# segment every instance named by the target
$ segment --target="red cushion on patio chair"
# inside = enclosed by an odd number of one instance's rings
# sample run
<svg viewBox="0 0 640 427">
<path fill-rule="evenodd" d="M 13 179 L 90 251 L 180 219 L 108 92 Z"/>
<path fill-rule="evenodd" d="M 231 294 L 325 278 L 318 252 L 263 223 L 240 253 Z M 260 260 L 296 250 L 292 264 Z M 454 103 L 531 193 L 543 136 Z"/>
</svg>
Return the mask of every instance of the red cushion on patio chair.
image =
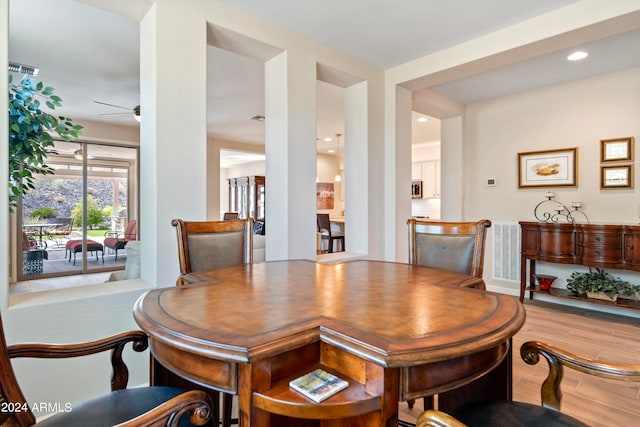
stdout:
<svg viewBox="0 0 640 427">
<path fill-rule="evenodd" d="M 124 235 L 120 235 L 116 233 L 110 232 L 105 234 L 106 238 L 104 240 L 104 246 L 115 251 L 115 260 L 117 260 L 118 250 L 124 249 L 128 241 L 137 240 L 137 223 L 135 219 L 129 222 L 125 230 Z"/>
</svg>

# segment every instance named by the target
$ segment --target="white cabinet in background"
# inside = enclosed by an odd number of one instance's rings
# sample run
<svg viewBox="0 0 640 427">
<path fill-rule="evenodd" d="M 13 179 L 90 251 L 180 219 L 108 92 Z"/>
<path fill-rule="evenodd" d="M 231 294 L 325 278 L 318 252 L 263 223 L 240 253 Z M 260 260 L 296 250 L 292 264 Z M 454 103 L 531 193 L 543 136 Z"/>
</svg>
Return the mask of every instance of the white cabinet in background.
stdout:
<svg viewBox="0 0 640 427">
<path fill-rule="evenodd" d="M 422 180 L 422 198 L 428 199 L 429 198 L 440 198 L 441 194 L 440 173 L 441 175 L 440 164 L 440 160 L 428 160 L 428 161 L 412 163 L 412 180 Z"/>
<path fill-rule="evenodd" d="M 418 162 L 414 163 L 412 163 L 412 180 L 422 180 L 422 164 Z"/>
</svg>

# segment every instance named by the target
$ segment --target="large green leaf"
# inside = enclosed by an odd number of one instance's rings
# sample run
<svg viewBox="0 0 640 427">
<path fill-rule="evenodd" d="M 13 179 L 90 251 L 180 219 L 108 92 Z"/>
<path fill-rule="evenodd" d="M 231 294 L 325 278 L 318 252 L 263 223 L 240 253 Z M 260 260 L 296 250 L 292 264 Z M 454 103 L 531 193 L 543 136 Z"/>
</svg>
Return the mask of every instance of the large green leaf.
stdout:
<svg viewBox="0 0 640 427">
<path fill-rule="evenodd" d="M 72 120 L 62 116 L 56 117 L 41 109 L 41 99 L 51 111 L 62 105 L 62 99 L 54 93 L 54 89 L 24 75 L 19 84 L 14 84 L 12 75 L 9 75 L 9 185 L 10 189 L 9 198 L 9 211 L 13 212 L 21 196 L 35 185 L 35 175 L 56 173 L 53 169 L 46 164 L 47 155 L 55 152 L 53 139 L 51 132 L 55 131 L 62 139 L 70 141 L 79 136 L 83 127 L 79 125 L 73 125 Z"/>
</svg>

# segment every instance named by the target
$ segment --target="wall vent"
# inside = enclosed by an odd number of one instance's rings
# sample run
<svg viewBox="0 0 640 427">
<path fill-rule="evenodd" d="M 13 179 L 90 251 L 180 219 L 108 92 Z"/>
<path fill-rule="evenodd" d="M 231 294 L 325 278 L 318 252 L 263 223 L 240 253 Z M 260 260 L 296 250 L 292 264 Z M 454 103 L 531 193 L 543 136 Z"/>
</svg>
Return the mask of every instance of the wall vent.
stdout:
<svg viewBox="0 0 640 427">
<path fill-rule="evenodd" d="M 493 222 L 491 229 L 493 230 L 493 278 L 496 279 L 519 282 L 520 278 L 520 227 L 518 223 L 497 223 Z"/>
<path fill-rule="evenodd" d="M 39 70 L 39 68 L 32 66 L 16 63 L 10 62 L 9 65 L 8 69 L 10 72 L 14 72 L 24 74 L 31 76 L 38 76 Z"/>
</svg>

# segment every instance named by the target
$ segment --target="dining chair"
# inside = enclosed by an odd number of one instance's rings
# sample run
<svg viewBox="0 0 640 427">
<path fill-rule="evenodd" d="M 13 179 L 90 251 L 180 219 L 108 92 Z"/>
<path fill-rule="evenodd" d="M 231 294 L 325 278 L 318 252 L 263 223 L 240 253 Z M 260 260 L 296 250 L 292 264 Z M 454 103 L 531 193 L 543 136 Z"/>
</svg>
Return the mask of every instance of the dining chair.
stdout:
<svg viewBox="0 0 640 427">
<path fill-rule="evenodd" d="M 520 350 L 521 357 L 529 365 L 536 365 L 542 355 L 548 363 L 549 372 L 541 387 L 541 406 L 522 402 L 506 401 L 484 401 L 467 403 L 447 413 L 434 410 L 428 410 L 419 415 L 416 426 L 421 427 L 435 426 L 442 427 L 495 427 L 500 426 L 519 427 L 586 427 L 586 424 L 566 414 L 560 412 L 562 394 L 561 384 L 565 367 L 598 377 L 629 382 L 640 382 L 640 365 L 626 365 L 602 362 L 580 356 L 547 344 L 535 341 L 530 341 L 523 344 Z M 606 425 L 606 413 L 601 421 Z M 611 385 L 606 389 L 613 390 Z"/>
<path fill-rule="evenodd" d="M 439 222 L 416 218 L 410 218 L 408 222 L 409 230 L 409 263 L 414 264 L 451 270 L 476 277 L 482 280 L 484 259 L 486 231 L 491 225 L 491 221 L 485 219 L 475 222 Z"/>
<path fill-rule="evenodd" d="M 170 222 L 176 228 L 180 271 L 180 275 L 177 281 L 178 286 L 189 284 L 183 277 L 193 272 L 206 271 L 222 267 L 242 264 L 253 263 L 253 220 L 249 218 L 240 220 L 206 221 L 185 221 L 181 219 L 175 219 Z M 231 418 L 233 398 L 231 394 L 223 393 L 222 427 L 228 427 L 238 421 Z M 218 398 L 219 392 L 211 389 L 210 393 L 214 399 Z"/>
<path fill-rule="evenodd" d="M 409 237 L 409 260 L 410 264 L 446 269 L 469 275 L 482 280 L 486 231 L 491 225 L 491 221 L 485 219 L 475 222 L 443 222 L 411 217 L 408 221 Z M 485 284 L 483 280 L 470 282 L 460 286 L 470 286 L 485 290 Z M 434 407 L 434 396 L 427 396 L 423 399 L 425 409 Z M 413 408 L 415 400 L 411 399 L 407 401 L 409 408 Z"/>
<path fill-rule="evenodd" d="M 180 426 L 205 425 L 212 416 L 212 402 L 206 393 L 199 391 L 186 391 L 178 388 L 161 386 L 126 388 L 128 380 L 128 370 L 122 358 L 122 353 L 127 343 L 131 343 L 134 351 L 141 352 L 148 348 L 148 337 L 143 331 L 130 331 L 91 342 L 71 344 L 46 344 L 26 343 L 7 346 L 1 318 L 0 319 L 0 399 L 2 406 L 0 413 L 0 425 L 25 427 L 34 425 L 42 427 L 104 427 L 116 425 L 126 427 L 159 425 L 177 426 L 180 421 Z M 111 381 L 111 393 L 78 404 L 74 403 L 71 411 L 61 411 L 37 423 L 30 405 L 25 398 L 12 367 L 11 360 L 17 358 L 45 358 L 49 359 L 72 358 L 101 353 L 111 349 L 112 376 Z"/>
<path fill-rule="evenodd" d="M 340 242 L 341 246 L 340 245 L 341 251 L 345 251 L 345 237 L 344 232 L 337 232 L 331 230 L 331 224 L 329 214 L 325 214 L 317 213 L 317 231 L 321 233 L 321 239 L 328 241 L 328 252 L 331 253 L 335 252 L 335 247 L 334 242 L 336 241 Z"/>
<path fill-rule="evenodd" d="M 238 212 L 225 212 L 223 216 L 223 220 L 234 220 L 238 219 Z"/>
<path fill-rule="evenodd" d="M 175 219 L 170 222 L 176 228 L 180 274 L 184 275 L 194 272 L 206 271 L 221 267 L 251 263 L 253 256 L 252 250 L 253 220 L 250 218 L 246 219 L 221 221 L 185 221 L 181 219 Z M 179 277 L 178 284 L 183 284 Z"/>
</svg>

